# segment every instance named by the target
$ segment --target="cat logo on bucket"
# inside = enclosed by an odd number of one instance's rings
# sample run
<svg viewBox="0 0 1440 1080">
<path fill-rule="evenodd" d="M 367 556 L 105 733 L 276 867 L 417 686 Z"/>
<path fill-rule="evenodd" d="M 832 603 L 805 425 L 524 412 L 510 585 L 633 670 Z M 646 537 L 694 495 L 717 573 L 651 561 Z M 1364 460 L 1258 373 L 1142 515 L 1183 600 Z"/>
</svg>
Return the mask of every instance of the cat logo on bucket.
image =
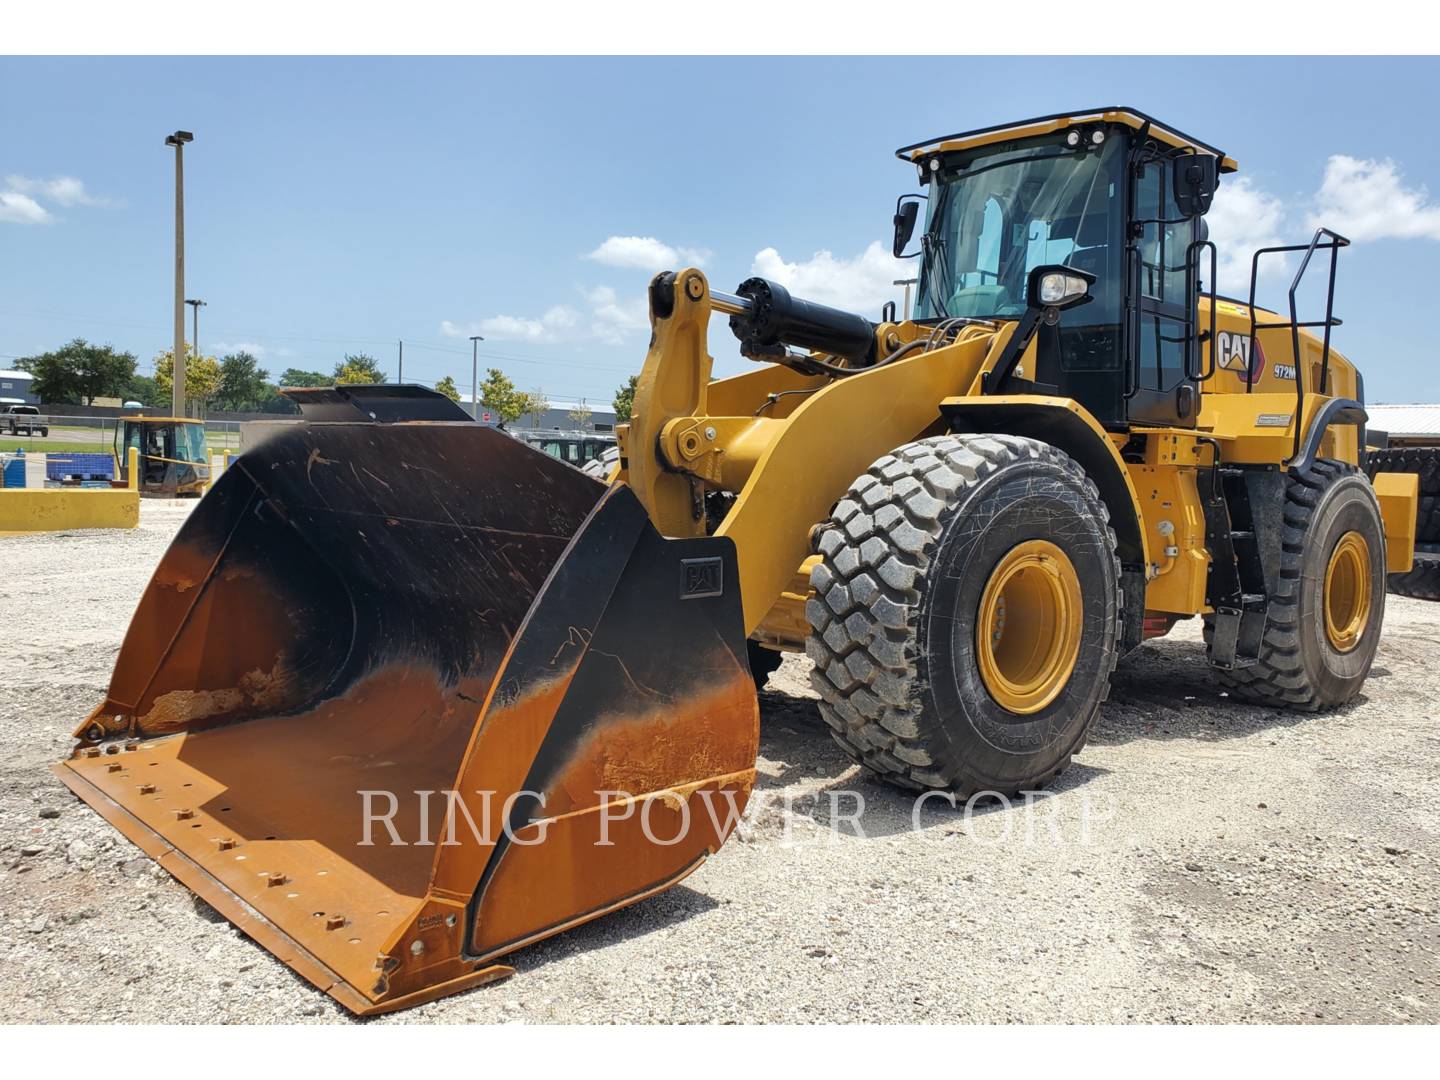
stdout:
<svg viewBox="0 0 1440 1080">
<path fill-rule="evenodd" d="M 1246 334 L 1222 331 L 1217 334 L 1216 353 L 1218 365 L 1236 372 L 1242 380 L 1248 383 L 1258 382 L 1260 375 L 1264 369 L 1265 360 L 1263 351 L 1257 339 L 1254 343 L 1253 356 L 1250 336 Z"/>
</svg>

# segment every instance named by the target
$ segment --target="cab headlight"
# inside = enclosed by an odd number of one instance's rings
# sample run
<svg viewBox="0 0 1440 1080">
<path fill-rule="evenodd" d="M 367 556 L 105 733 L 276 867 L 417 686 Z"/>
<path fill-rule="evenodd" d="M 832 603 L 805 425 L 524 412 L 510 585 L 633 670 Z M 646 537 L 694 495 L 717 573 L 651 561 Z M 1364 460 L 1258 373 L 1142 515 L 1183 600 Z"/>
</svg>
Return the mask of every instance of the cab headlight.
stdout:
<svg viewBox="0 0 1440 1080">
<path fill-rule="evenodd" d="M 1095 276 L 1085 271 L 1061 265 L 1047 265 L 1034 268 L 1030 273 L 1028 280 L 1027 298 L 1030 307 L 1048 309 L 1054 312 L 1091 301 L 1090 289 L 1096 280 Z"/>
<path fill-rule="evenodd" d="M 1052 272 L 1041 276 L 1038 294 L 1038 298 L 1043 306 L 1065 306 L 1088 294 L 1088 282 L 1079 276 L 1060 272 Z"/>
</svg>

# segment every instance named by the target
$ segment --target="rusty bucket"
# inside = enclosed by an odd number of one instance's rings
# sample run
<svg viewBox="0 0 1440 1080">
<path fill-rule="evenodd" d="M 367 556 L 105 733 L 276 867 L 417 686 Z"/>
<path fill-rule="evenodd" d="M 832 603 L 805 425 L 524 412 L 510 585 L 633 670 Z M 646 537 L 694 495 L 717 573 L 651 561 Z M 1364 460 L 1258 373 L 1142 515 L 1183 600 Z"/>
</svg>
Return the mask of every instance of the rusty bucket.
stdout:
<svg viewBox="0 0 1440 1080">
<path fill-rule="evenodd" d="M 746 658 L 733 543 L 724 538 L 664 539 L 626 486 L 608 487 L 498 431 L 458 419 L 392 391 L 312 392 L 303 422 L 285 426 L 235 461 L 193 511 L 154 573 L 125 638 L 105 701 L 78 727 L 75 753 L 54 770 L 80 798 L 255 940 L 357 1014 L 398 1009 L 511 974 L 497 959 L 525 945 L 668 888 L 717 849 L 738 819 L 753 783 L 759 712 Z"/>
</svg>

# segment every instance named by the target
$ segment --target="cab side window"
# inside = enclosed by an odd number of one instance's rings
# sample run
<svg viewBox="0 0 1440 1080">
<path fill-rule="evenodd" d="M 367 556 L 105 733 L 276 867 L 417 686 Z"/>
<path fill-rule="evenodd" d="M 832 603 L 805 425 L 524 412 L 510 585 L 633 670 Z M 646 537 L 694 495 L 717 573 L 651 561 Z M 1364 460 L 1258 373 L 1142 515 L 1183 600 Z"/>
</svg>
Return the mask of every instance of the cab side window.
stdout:
<svg viewBox="0 0 1440 1080">
<path fill-rule="evenodd" d="M 1195 219 L 1183 219 L 1173 197 L 1172 164 L 1169 160 L 1155 160 L 1147 163 L 1137 182 L 1136 217 L 1144 221 L 1139 244 L 1139 286 L 1141 306 L 1138 346 L 1138 381 L 1140 388 L 1162 392 L 1172 389 L 1185 378 L 1185 359 L 1189 326 L 1187 267 L 1190 245 L 1195 238 Z"/>
</svg>

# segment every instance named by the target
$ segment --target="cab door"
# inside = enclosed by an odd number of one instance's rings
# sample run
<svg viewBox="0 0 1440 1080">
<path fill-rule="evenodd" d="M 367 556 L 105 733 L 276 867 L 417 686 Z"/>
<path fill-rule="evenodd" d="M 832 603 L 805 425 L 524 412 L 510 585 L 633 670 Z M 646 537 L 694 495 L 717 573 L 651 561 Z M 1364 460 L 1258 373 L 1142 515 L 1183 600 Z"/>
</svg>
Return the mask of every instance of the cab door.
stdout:
<svg viewBox="0 0 1440 1080">
<path fill-rule="evenodd" d="M 134 448 L 138 453 L 138 467 L 143 478 L 146 465 L 145 453 L 142 438 L 143 425 L 126 419 L 116 430 L 117 438 L 116 454 L 118 475 L 127 482 L 131 479 L 128 474 L 129 462 L 129 449 Z"/>
<path fill-rule="evenodd" d="M 1200 399 L 1189 360 L 1195 341 L 1195 293 L 1197 286 L 1190 269 L 1190 252 L 1196 229 L 1196 219 L 1184 217 L 1174 201 L 1172 159 L 1149 159 L 1133 173 L 1132 220 L 1136 238 L 1130 249 L 1131 293 L 1129 421 L 1140 424 L 1194 427 Z"/>
</svg>

